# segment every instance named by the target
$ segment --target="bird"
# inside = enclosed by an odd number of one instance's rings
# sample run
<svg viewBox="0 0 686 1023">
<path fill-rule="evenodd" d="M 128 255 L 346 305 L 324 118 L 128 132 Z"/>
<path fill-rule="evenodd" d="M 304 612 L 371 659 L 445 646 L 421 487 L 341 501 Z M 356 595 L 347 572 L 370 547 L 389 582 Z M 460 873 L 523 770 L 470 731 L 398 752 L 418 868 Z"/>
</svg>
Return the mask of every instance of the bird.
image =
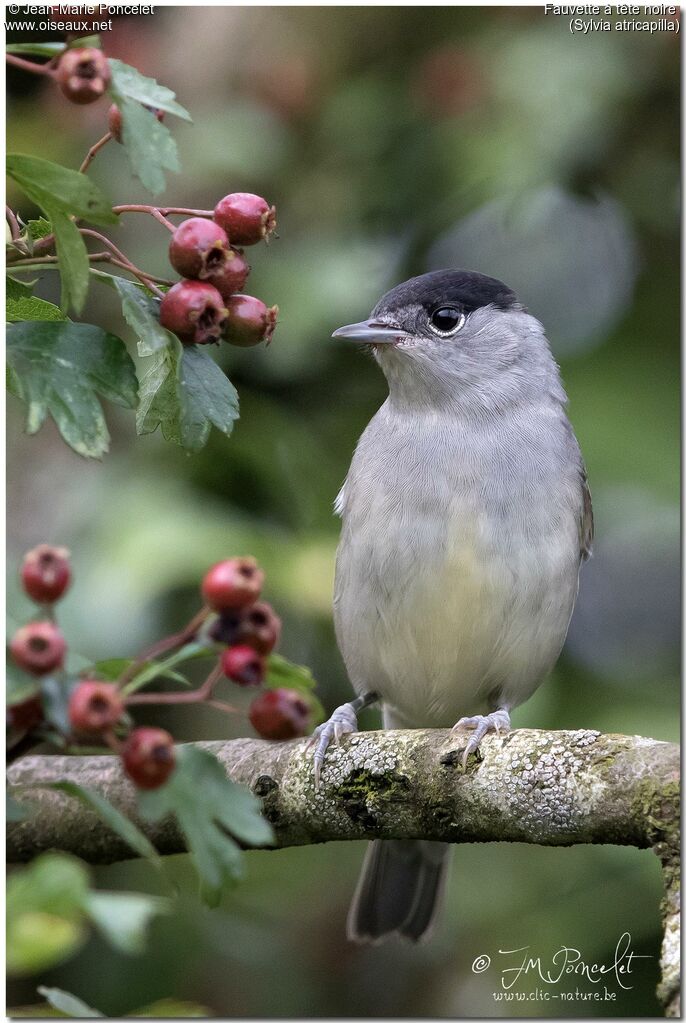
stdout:
<svg viewBox="0 0 686 1023">
<path fill-rule="evenodd" d="M 365 321 L 341 327 L 332 336 L 368 347 L 386 377 L 389 395 L 362 433 L 334 508 L 343 520 L 335 570 L 333 610 L 336 639 L 356 698 L 338 708 L 311 736 L 316 786 L 326 774 L 326 748 L 357 728 L 357 712 L 375 702 L 381 705 L 383 728 L 452 728 L 465 736 L 464 766 L 487 733 L 509 731 L 511 711 L 528 699 L 549 674 L 562 650 L 577 594 L 581 563 L 592 554 L 593 512 L 585 465 L 566 411 L 567 397 L 543 327 L 503 282 L 473 270 L 443 269 L 413 277 L 384 294 Z M 444 889 L 451 845 L 427 840 L 373 840 L 369 845 L 348 918 L 348 939 L 373 944 L 394 934 L 415 943 L 430 936 Z"/>
</svg>

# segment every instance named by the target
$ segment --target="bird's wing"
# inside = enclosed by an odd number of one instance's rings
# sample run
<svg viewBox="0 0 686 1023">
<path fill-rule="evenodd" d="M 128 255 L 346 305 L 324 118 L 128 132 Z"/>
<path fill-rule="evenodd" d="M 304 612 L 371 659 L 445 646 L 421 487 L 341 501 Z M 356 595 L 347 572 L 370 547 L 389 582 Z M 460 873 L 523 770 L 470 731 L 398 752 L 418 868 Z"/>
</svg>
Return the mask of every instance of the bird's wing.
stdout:
<svg viewBox="0 0 686 1023">
<path fill-rule="evenodd" d="M 583 497 L 582 512 L 580 523 L 580 552 L 582 560 L 587 560 L 590 556 L 592 552 L 592 545 L 594 533 L 594 524 L 591 494 L 588 482 L 585 468 L 582 463 L 581 472 L 582 496 Z"/>
</svg>

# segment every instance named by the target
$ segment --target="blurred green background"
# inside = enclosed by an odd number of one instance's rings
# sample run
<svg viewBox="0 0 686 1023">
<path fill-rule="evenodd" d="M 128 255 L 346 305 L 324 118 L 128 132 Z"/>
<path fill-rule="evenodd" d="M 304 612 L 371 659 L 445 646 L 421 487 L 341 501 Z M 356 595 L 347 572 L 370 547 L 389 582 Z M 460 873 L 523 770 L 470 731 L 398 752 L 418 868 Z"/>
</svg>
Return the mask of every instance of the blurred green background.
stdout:
<svg viewBox="0 0 686 1023">
<path fill-rule="evenodd" d="M 334 328 L 365 316 L 385 289 L 413 274 L 441 266 L 462 266 L 502 277 L 545 324 L 570 396 L 570 414 L 586 458 L 596 513 L 595 556 L 583 571 L 579 600 L 565 652 L 553 676 L 515 716 L 515 725 L 549 728 L 585 727 L 676 740 L 679 733 L 679 47 L 677 34 L 569 33 L 568 21 L 525 7 L 231 8 L 159 7 L 153 18 L 119 18 L 104 40 L 106 50 L 175 89 L 195 124 L 173 123 L 183 167 L 159 202 L 206 208 L 230 190 L 258 191 L 278 206 L 280 239 L 249 254 L 254 267 L 249 290 L 282 310 L 275 341 L 268 350 L 222 349 L 217 355 L 241 394 L 241 417 L 230 440 L 215 433 L 205 452 L 191 457 L 155 436 L 135 438 L 132 415 L 108 407 L 113 449 L 101 465 L 82 461 L 63 445 L 50 424 L 32 439 L 22 434 L 22 409 L 10 398 L 8 459 L 10 612 L 19 621 L 30 613 L 13 573 L 24 550 L 43 540 L 69 545 L 77 582 L 64 604 L 62 621 L 74 648 L 93 659 L 129 653 L 185 622 L 197 603 L 197 584 L 206 566 L 227 555 L 253 553 L 267 570 L 266 594 L 284 618 L 283 654 L 313 668 L 327 710 L 349 697 L 329 607 L 338 524 L 331 511 L 358 436 L 385 396 L 384 379 L 371 359 L 328 339 Z M 546 1016 L 546 1002 L 496 1003 L 497 976 L 470 970 L 476 956 L 529 945 L 534 955 L 551 956 L 562 945 L 579 947 L 587 961 L 612 961 L 619 935 L 628 930 L 642 959 L 616 1002 L 593 1004 L 593 1015 L 659 1016 L 654 990 L 658 974 L 660 870 L 652 853 L 614 847 L 551 849 L 498 845 L 457 847 L 446 912 L 430 944 L 359 949 L 345 942 L 344 920 L 363 850 L 357 843 L 247 854 L 247 879 L 213 911 L 199 908 L 186 858 L 169 863 L 182 892 L 180 916 L 156 922 L 144 958 L 120 957 L 95 940 L 71 962 L 41 977 L 12 984 L 9 1005 L 36 1002 L 35 983 L 57 984 L 112 1016 L 167 995 L 197 1000 L 216 1016 Z M 76 109 L 42 81 L 12 70 L 9 81 L 8 146 L 74 166 L 105 129 L 106 103 Z M 149 218 L 130 216 L 114 235 L 138 265 L 166 276 L 166 232 Z M 180 739 L 248 734 L 251 727 L 199 707 L 154 715 Z M 91 174 L 115 202 L 151 201 L 128 173 L 124 152 L 112 145 L 97 157 Z M 101 887 L 157 890 L 145 864 L 126 863 L 96 871 Z M 110 291 L 94 284 L 85 316 L 132 341 Z M 588 1016 L 587 1003 L 555 1003 L 555 1015 Z M 47 273 L 39 293 L 53 298 L 56 284 Z M 26 218 L 32 211 L 11 191 L 8 199 Z"/>
</svg>

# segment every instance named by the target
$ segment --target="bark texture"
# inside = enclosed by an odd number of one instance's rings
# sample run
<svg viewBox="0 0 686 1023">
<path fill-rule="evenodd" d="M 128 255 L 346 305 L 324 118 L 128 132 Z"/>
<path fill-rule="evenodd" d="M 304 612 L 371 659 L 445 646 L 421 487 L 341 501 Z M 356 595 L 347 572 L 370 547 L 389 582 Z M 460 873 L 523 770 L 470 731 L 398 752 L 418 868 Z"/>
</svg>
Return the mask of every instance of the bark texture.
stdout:
<svg viewBox="0 0 686 1023">
<path fill-rule="evenodd" d="M 281 744 L 248 738 L 199 744 L 216 755 L 232 779 L 245 784 L 260 798 L 281 847 L 331 841 L 377 838 L 421 838 L 455 843 L 505 841 L 553 845 L 608 843 L 654 849 L 662 864 L 664 877 L 662 971 L 659 995 L 667 1015 L 679 1015 L 679 749 L 675 745 L 637 736 L 612 735 L 586 730 L 548 732 L 524 729 L 484 739 L 481 757 L 472 756 L 464 772 L 460 763 L 465 737 L 442 730 L 380 731 L 354 734 L 328 752 L 320 790 L 315 789 L 311 756 L 303 739 Z M 16 762 L 8 773 L 13 796 L 39 806 L 27 820 L 9 825 L 8 862 L 20 862 L 50 847 L 72 852 L 92 863 L 107 863 L 131 856 L 131 850 L 79 801 L 41 786 L 52 781 L 72 781 L 95 789 L 138 823 L 161 853 L 184 852 L 184 841 L 172 819 L 153 825 L 137 820 L 135 793 L 115 757 L 30 756 Z"/>
</svg>

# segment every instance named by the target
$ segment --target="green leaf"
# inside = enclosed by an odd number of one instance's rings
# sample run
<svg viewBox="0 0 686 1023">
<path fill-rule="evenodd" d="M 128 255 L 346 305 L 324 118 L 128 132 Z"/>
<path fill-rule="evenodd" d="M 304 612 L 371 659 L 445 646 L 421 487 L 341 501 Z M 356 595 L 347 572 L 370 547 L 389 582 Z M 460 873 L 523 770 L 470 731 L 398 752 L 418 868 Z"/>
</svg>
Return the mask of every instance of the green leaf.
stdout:
<svg viewBox="0 0 686 1023">
<path fill-rule="evenodd" d="M 112 92 L 121 97 L 127 97 L 140 103 L 151 107 L 163 110 L 187 121 L 192 121 L 190 114 L 181 106 L 175 102 L 175 93 L 166 87 L 159 85 L 154 79 L 146 77 L 134 68 L 114 58 L 109 58 L 109 65 L 112 77 Z"/>
<path fill-rule="evenodd" d="M 175 94 L 169 89 L 142 75 L 135 68 L 111 58 L 109 62 L 112 75 L 111 90 L 114 99 L 120 109 L 122 117 L 122 141 L 133 173 L 152 194 L 158 194 L 166 188 L 165 170 L 176 172 L 180 169 L 176 144 L 167 126 L 159 121 L 150 108 L 163 110 L 186 120 L 191 120 L 189 113 L 175 101 Z"/>
<path fill-rule="evenodd" d="M 6 52 L 19 55 L 30 55 L 52 57 L 63 52 L 66 48 L 65 42 L 46 42 L 44 43 L 16 43 L 5 45 Z"/>
<path fill-rule="evenodd" d="M 33 912 L 22 914 L 17 920 L 8 921 L 6 962 L 9 975 L 22 975 L 42 971 L 56 965 L 76 952 L 85 940 L 87 932 L 83 923 L 78 920 L 69 920 L 47 913 Z"/>
<path fill-rule="evenodd" d="M 61 310 L 53 304 L 33 296 L 30 287 L 7 276 L 6 281 L 6 318 L 8 322 L 29 321 L 64 321 L 65 317 Z"/>
<path fill-rule="evenodd" d="M 71 730 L 71 725 L 69 720 L 68 703 L 71 690 L 73 683 L 67 681 L 63 678 L 55 675 L 49 675 L 41 678 L 41 690 L 44 713 L 47 721 L 63 734 L 69 734 Z"/>
<path fill-rule="evenodd" d="M 61 308 L 66 312 L 71 306 L 79 316 L 83 308 L 87 295 L 89 283 L 89 262 L 87 249 L 84 240 L 75 223 L 67 215 L 57 211 L 52 211 L 51 216 L 56 245 L 56 253 L 59 259 L 59 266 L 61 285 Z"/>
<path fill-rule="evenodd" d="M 166 186 L 165 170 L 178 172 L 180 167 L 176 142 L 167 126 L 159 121 L 155 115 L 138 102 L 115 94 L 115 98 L 122 114 L 122 142 L 128 158 L 132 173 L 139 178 L 146 189 L 155 195 L 164 191 Z"/>
<path fill-rule="evenodd" d="M 11 705 L 20 703 L 36 695 L 40 692 L 40 682 L 34 677 L 24 672 L 16 666 L 13 662 L 8 662 L 6 669 L 6 701 L 7 705 Z"/>
<path fill-rule="evenodd" d="M 269 657 L 267 663 L 267 670 L 266 685 L 270 688 L 286 687 L 295 689 L 301 692 L 307 692 L 315 688 L 316 683 L 309 668 L 292 663 L 281 655 L 272 653 Z"/>
<path fill-rule="evenodd" d="M 164 898 L 134 893 L 94 892 L 88 896 L 87 910 L 91 920 L 114 948 L 126 954 L 139 954 L 144 951 L 146 932 L 149 923 L 154 916 L 169 912 L 169 901 Z"/>
<path fill-rule="evenodd" d="M 141 670 L 122 688 L 122 693 L 127 696 L 140 689 L 158 677 L 166 677 L 188 684 L 188 680 L 171 669 L 178 664 L 211 656 L 216 657 L 216 646 L 198 642 L 192 642 L 185 645 L 179 650 L 163 661 L 159 662 L 153 661 L 141 666 Z"/>
<path fill-rule="evenodd" d="M 113 831 L 139 855 L 159 865 L 159 855 L 148 839 L 132 821 L 126 817 L 104 797 L 92 789 L 70 782 L 47 783 L 44 787 L 60 791 L 80 800 L 92 809 L 108 826 Z"/>
<path fill-rule="evenodd" d="M 89 675 L 94 675 L 109 681 L 117 681 L 123 673 L 129 669 L 134 662 L 131 658 L 113 658 L 94 663 L 88 670 Z M 139 667 L 141 671 L 150 671 L 155 673 L 152 677 L 163 677 L 186 685 L 190 685 L 189 681 L 182 675 L 167 668 L 162 663 L 155 661 L 145 661 L 140 663 Z M 131 691 L 128 686 L 123 691 L 126 695 Z"/>
<path fill-rule="evenodd" d="M 74 858 L 63 854 L 45 853 L 36 858 L 29 866 L 11 875 L 8 879 L 6 901 L 7 923 L 7 961 L 10 972 L 20 974 L 45 969 L 59 962 L 74 952 L 82 944 L 86 933 L 83 920 L 88 891 L 88 875 L 83 865 Z"/>
<path fill-rule="evenodd" d="M 143 357 L 150 355 L 173 344 L 175 337 L 159 324 L 159 306 L 143 288 L 121 277 L 116 277 L 113 281 L 121 299 L 123 316 L 138 338 L 138 352 Z"/>
<path fill-rule="evenodd" d="M 13 392 L 28 404 L 27 427 L 28 433 L 36 433 L 49 413 L 53 417 L 64 440 L 78 453 L 86 457 L 99 457 L 109 449 L 109 436 L 97 394 L 123 407 L 136 407 L 137 383 L 133 363 L 120 339 L 96 326 L 79 323 L 29 323 L 12 324 L 7 331 L 7 359 L 12 375 Z"/>
<path fill-rule="evenodd" d="M 97 224 L 118 223 L 118 216 L 112 212 L 111 205 L 93 181 L 84 174 L 64 167 L 42 158 L 20 154 L 9 154 L 7 158 L 7 171 L 29 198 L 44 210 L 52 221 L 54 211 L 86 219 Z"/>
<path fill-rule="evenodd" d="M 242 859 L 239 848 L 230 836 L 251 845 L 267 845 L 273 842 L 272 828 L 261 815 L 259 802 L 248 789 L 231 781 L 216 758 L 207 751 L 191 745 L 177 747 L 177 765 L 168 782 L 157 790 L 139 793 L 139 805 L 142 815 L 155 822 L 170 813 L 175 814 L 190 851 L 194 854 L 196 867 L 205 884 L 213 891 L 221 889 L 226 882 L 240 876 Z"/>
<path fill-rule="evenodd" d="M 76 996 L 59 988 L 40 986 L 36 989 L 47 1001 L 51 1006 L 64 1016 L 74 1018 L 104 1018 L 104 1014 L 92 1008 Z"/>
<path fill-rule="evenodd" d="M 140 381 L 140 403 L 137 415 L 137 429 L 140 435 L 154 432 L 160 425 L 164 437 L 191 451 L 198 451 L 206 444 L 212 424 L 229 436 L 238 417 L 238 396 L 236 390 L 220 368 L 206 351 L 196 346 L 183 346 L 174 337 L 168 348 L 154 353 L 152 365 Z"/>
<path fill-rule="evenodd" d="M 296 690 L 309 703 L 313 724 L 316 724 L 323 720 L 325 715 L 324 709 L 313 691 L 316 683 L 309 668 L 295 664 L 278 654 L 271 654 L 267 661 L 267 673 L 265 681 L 266 688 L 288 688 Z"/>
<path fill-rule="evenodd" d="M 39 217 L 41 218 L 28 220 L 27 229 L 29 236 L 32 241 L 36 241 L 46 237 L 53 233 L 52 223 L 44 217 Z"/>
</svg>

